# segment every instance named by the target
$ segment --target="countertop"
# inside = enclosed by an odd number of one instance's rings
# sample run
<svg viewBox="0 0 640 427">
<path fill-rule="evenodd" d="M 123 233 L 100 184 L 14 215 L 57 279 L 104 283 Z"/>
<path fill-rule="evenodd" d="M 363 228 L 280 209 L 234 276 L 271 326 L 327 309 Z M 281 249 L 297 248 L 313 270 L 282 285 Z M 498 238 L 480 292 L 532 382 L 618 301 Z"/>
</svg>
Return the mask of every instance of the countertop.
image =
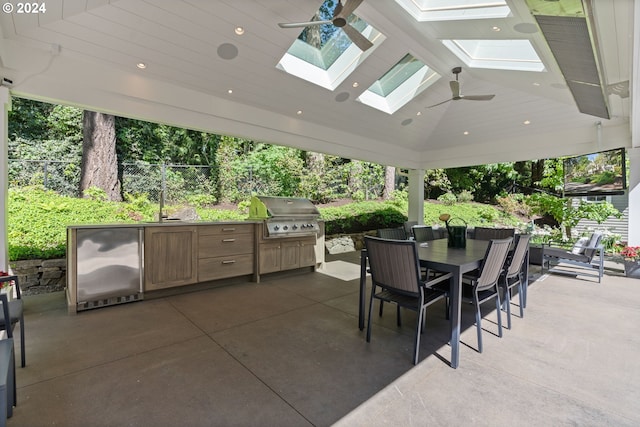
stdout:
<svg viewBox="0 0 640 427">
<path fill-rule="evenodd" d="M 149 222 L 127 223 L 92 224 L 72 225 L 67 226 L 68 229 L 84 229 L 107 228 L 138 228 L 163 226 L 186 226 L 227 225 L 250 224 L 255 224 L 263 222 L 259 220 L 220 221 L 205 221 L 197 220 L 193 221 L 171 220 L 165 220 L 162 222 Z"/>
</svg>

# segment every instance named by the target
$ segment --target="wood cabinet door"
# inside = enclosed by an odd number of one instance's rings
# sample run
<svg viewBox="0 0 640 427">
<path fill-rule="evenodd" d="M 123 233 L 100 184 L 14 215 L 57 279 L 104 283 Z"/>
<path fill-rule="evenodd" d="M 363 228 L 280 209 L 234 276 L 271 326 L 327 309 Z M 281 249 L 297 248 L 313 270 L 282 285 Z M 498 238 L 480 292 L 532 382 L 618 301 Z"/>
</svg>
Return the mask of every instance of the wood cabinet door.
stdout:
<svg viewBox="0 0 640 427">
<path fill-rule="evenodd" d="M 153 290 L 196 283 L 197 279 L 197 239 L 196 228 L 191 226 L 168 226 L 164 227 L 145 227 L 145 259 L 144 263 L 145 267 L 145 290 Z"/>
<path fill-rule="evenodd" d="M 294 242 L 283 242 L 281 245 L 281 270 L 286 270 L 298 268 L 300 265 L 300 244 L 299 240 Z"/>
<path fill-rule="evenodd" d="M 260 274 L 263 274 L 273 272 L 280 271 L 281 267 L 281 249 L 279 241 L 278 243 L 264 243 L 260 244 L 259 255 L 259 270 Z"/>
<path fill-rule="evenodd" d="M 300 246 L 299 265 L 301 267 L 315 266 L 316 262 L 315 249 L 315 241 L 311 240 L 312 241 L 304 241 L 300 242 Z"/>
</svg>

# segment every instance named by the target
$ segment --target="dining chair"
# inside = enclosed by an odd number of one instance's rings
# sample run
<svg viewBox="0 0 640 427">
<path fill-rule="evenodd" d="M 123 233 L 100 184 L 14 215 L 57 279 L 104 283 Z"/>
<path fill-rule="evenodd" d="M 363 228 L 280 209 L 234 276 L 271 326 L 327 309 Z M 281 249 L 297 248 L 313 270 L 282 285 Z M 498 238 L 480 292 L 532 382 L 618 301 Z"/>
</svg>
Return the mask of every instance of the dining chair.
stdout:
<svg viewBox="0 0 640 427">
<path fill-rule="evenodd" d="M 504 239 L 509 237 L 513 238 L 515 234 L 515 228 L 502 228 L 480 227 L 474 227 L 474 239 L 480 240 Z"/>
<path fill-rule="evenodd" d="M 483 349 L 482 338 L 482 326 L 481 324 L 482 316 L 480 308 L 483 303 L 495 299 L 498 324 L 498 336 L 502 338 L 502 328 L 500 295 L 498 283 L 504 268 L 505 263 L 513 238 L 507 238 L 505 239 L 494 239 L 490 240 L 484 259 L 480 268 L 471 273 L 463 275 L 463 279 L 468 280 L 471 284 L 470 288 L 471 297 L 463 287 L 462 299 L 473 304 L 475 309 L 476 324 L 478 344 L 478 352 L 482 353 Z"/>
<path fill-rule="evenodd" d="M 411 236 L 412 234 L 412 227 L 418 225 L 418 221 L 405 221 L 403 225 L 403 227 L 407 236 Z"/>
<path fill-rule="evenodd" d="M 418 225 L 414 225 L 411 229 L 411 233 L 413 236 L 415 241 L 420 242 L 425 242 L 435 240 L 435 237 L 432 226 Z"/>
<path fill-rule="evenodd" d="M 396 228 L 386 228 L 377 230 L 377 236 L 384 239 L 405 240 L 409 239 L 405 231 L 404 227 L 398 227 Z"/>
<path fill-rule="evenodd" d="M 23 301 L 21 297 L 21 292 L 17 276 L 0 276 L 0 283 L 13 282 L 13 286 L 15 286 L 16 298 L 10 301 L 6 293 L 0 293 L 0 301 L 2 304 L 3 316 L 0 316 L 0 330 L 5 330 L 8 338 L 13 338 L 13 330 L 18 321 L 20 325 L 21 363 L 22 368 L 26 367 L 25 346 L 24 317 L 23 310 Z"/>
<path fill-rule="evenodd" d="M 499 285 L 503 292 L 503 305 L 506 306 L 507 318 L 507 329 L 511 329 L 511 311 L 510 304 L 513 288 L 518 287 L 520 317 L 523 318 L 524 312 L 524 293 L 523 284 L 526 278 L 523 277 L 523 265 L 525 261 L 531 236 L 528 234 L 517 234 L 515 241 L 515 248 L 512 253 L 507 258 L 505 268 L 503 271 Z"/>
<path fill-rule="evenodd" d="M 418 312 L 415 333 L 413 363 L 418 364 L 420 336 L 426 322 L 426 307 L 446 297 L 446 293 L 441 290 L 431 288 L 432 285 L 451 279 L 451 272 L 430 281 L 423 281 L 421 277 L 417 247 L 414 241 L 388 240 L 369 236 L 365 236 L 365 244 L 368 256 L 372 283 L 366 341 L 370 342 L 372 326 L 372 311 L 375 298 L 383 302 L 395 303 L 398 307 L 406 308 Z"/>
</svg>

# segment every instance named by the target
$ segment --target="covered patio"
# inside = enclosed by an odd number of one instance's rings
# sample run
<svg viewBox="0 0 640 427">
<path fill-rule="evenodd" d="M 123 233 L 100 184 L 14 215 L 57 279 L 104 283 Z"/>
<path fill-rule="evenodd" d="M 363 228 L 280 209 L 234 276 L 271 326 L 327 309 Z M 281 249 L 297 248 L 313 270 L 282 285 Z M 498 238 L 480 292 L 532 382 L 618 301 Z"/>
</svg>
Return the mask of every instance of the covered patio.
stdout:
<svg viewBox="0 0 640 427">
<path fill-rule="evenodd" d="M 0 13 L 0 102 L 5 108 L 0 120 L 0 268 L 7 270 L 7 112 L 13 96 L 76 106 L 95 111 L 283 145 L 408 169 L 409 178 L 409 219 L 423 222 L 424 170 L 555 157 L 625 148 L 631 165 L 629 187 L 629 244 L 640 242 L 640 148 L 637 111 L 640 3 L 632 0 L 585 2 L 579 24 L 593 30 L 595 44 L 586 36 L 587 53 L 598 55 L 597 82 L 586 85 L 605 112 L 584 112 L 572 90 L 584 83 L 567 78 L 528 1 L 505 0 L 510 15 L 486 20 L 418 21 L 404 6 L 428 2 L 364 1 L 355 13 L 379 33 L 367 30 L 374 46 L 365 53 L 349 47 L 356 55 L 349 75 L 328 88 L 292 75 L 278 62 L 296 41 L 298 31 L 281 28 L 278 23 L 309 20 L 319 8 L 320 0 L 144 0 L 50 0 L 41 14 Z M 484 354 L 477 354 L 472 307 L 463 307 L 460 368 L 450 369 L 449 327 L 442 305 L 430 307 L 418 365 L 411 365 L 412 313 L 403 314 L 404 328 L 397 329 L 393 309 L 375 320 L 371 344 L 357 326 L 358 276 L 344 280 L 318 272 L 265 278 L 261 283 L 241 283 L 68 315 L 63 293 L 26 297 L 27 368 L 17 368 L 18 402 L 8 426 L 63 426 L 341 425 L 638 425 L 640 290 L 637 281 L 608 272 L 602 284 L 563 276 L 534 276 L 524 319 L 513 318 L 513 328 L 501 339 L 495 336 L 495 313 L 486 312 Z M 466 63 L 443 44 L 444 40 L 463 43 L 469 40 L 527 40 L 545 68 L 539 71 L 492 69 Z M 429 67 L 429 86 L 391 114 L 364 104 L 362 96 L 409 54 Z M 459 102 L 451 98 L 461 94 L 496 95 L 489 103 Z M 452 90 L 453 69 L 462 66 L 462 92 Z M 344 260 L 358 271 L 358 258 Z"/>
<path fill-rule="evenodd" d="M 609 270 L 601 285 L 591 281 L 556 275 L 542 276 L 533 269 L 524 319 L 513 318 L 513 327 L 501 338 L 496 337 L 495 311 L 485 311 L 485 352 L 477 353 L 472 307 L 463 306 L 460 369 L 450 369 L 449 328 L 442 305 L 430 307 L 421 347 L 421 361 L 415 368 L 411 362 L 414 313 L 403 311 L 403 328 L 395 326 L 395 310 L 386 310 L 381 319 L 375 313 L 371 344 L 365 343 L 365 332 L 357 328 L 358 260 L 353 254 L 339 258 L 342 279 L 321 273 L 272 276 L 260 284 L 243 283 L 68 315 L 62 293 L 26 297 L 27 368 L 17 369 L 18 404 L 8 426 L 68 425 L 77 426 L 151 425 L 155 426 L 254 425 L 466 425 L 601 425 L 634 426 L 640 423 L 638 412 L 640 369 L 637 359 L 640 343 L 635 330 L 640 321 L 640 290 L 635 279 L 624 278 L 620 272 Z"/>
</svg>

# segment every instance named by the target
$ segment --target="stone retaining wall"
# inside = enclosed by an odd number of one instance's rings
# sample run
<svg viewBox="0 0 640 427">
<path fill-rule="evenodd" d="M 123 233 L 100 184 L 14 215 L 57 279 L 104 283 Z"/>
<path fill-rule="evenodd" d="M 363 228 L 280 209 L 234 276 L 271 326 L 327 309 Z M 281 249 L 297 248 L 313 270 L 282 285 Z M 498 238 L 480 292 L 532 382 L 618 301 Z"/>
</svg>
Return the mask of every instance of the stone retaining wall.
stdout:
<svg viewBox="0 0 640 427">
<path fill-rule="evenodd" d="M 26 260 L 10 262 L 10 266 L 11 274 L 18 276 L 20 287 L 25 295 L 53 292 L 63 290 L 66 286 L 66 259 L 61 259 L 37 260 Z"/>
</svg>

